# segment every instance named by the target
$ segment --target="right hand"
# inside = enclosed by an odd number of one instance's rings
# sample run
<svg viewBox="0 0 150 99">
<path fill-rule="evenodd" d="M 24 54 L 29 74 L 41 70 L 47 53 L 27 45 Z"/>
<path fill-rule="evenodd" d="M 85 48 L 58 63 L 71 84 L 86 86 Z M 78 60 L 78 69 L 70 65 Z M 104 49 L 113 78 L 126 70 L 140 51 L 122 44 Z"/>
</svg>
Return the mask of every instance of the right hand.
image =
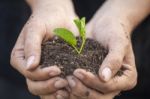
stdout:
<svg viewBox="0 0 150 99">
<path fill-rule="evenodd" d="M 48 80 L 42 81 L 34 81 L 29 79 L 25 80 L 27 81 L 28 88 L 31 93 L 35 95 L 40 96 L 41 99 L 60 99 L 60 97 L 62 97 L 61 99 L 68 99 L 69 95 L 69 94 L 65 89 L 64 91 L 64 87 L 68 86 L 68 82 L 65 80 L 59 77 L 54 77 Z"/>
<path fill-rule="evenodd" d="M 11 55 L 11 62 L 12 66 L 16 69 L 22 74 L 26 77 L 27 81 L 28 87 L 31 93 L 41 96 L 41 95 L 50 94 L 56 92 L 60 89 L 64 88 L 67 84 L 67 81 L 61 78 L 57 77 L 61 72 L 59 68 L 57 66 L 53 66 L 41 69 L 39 65 L 41 54 L 41 46 L 42 42 L 44 42 L 52 38 L 53 34 L 53 30 L 58 27 L 64 27 L 69 29 L 75 33 L 76 33 L 76 29 L 74 25 L 72 20 L 77 16 L 71 12 L 70 13 L 64 10 L 63 11 L 61 7 L 57 7 L 56 9 L 47 9 L 41 8 L 34 10 L 31 16 L 23 28 L 13 49 Z M 44 91 L 38 90 L 38 88 L 40 89 L 41 88 L 46 90 Z M 58 79 L 59 83 L 55 83 Z"/>
</svg>

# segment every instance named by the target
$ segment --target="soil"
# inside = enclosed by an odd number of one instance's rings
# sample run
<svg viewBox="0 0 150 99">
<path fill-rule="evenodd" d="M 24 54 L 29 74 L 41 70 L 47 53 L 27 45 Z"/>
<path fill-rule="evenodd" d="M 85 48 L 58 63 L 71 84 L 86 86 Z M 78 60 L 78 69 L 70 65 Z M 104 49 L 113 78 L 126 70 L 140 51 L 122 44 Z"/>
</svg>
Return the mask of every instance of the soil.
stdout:
<svg viewBox="0 0 150 99">
<path fill-rule="evenodd" d="M 75 69 L 80 68 L 84 69 L 93 73 L 96 74 L 98 73 L 99 67 L 104 59 L 108 52 L 108 50 L 106 49 L 98 43 L 98 42 L 91 39 L 87 39 L 86 42 L 85 46 L 81 54 L 78 54 L 71 46 L 66 43 L 61 39 L 57 38 L 59 37 L 54 37 L 53 39 L 46 42 L 42 44 L 41 62 L 40 63 L 42 67 L 44 67 L 56 65 L 60 68 L 62 72 L 61 76 L 66 77 L 64 76 L 71 75 Z M 78 37 L 77 36 L 78 42 L 78 47 L 80 47 L 81 43 L 81 39 Z"/>
</svg>

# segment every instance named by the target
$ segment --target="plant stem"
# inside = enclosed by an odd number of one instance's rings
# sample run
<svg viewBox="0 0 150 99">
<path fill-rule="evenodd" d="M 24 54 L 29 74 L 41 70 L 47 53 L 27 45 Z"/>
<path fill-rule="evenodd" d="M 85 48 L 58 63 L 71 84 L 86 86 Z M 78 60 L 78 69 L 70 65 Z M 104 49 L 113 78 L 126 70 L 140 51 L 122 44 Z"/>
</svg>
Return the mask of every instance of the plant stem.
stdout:
<svg viewBox="0 0 150 99">
<path fill-rule="evenodd" d="M 76 48 L 78 47 L 76 47 L 73 45 L 72 45 L 74 49 L 75 49 L 78 54 L 82 53 Z"/>
<path fill-rule="evenodd" d="M 86 39 L 84 38 L 82 38 L 82 43 L 79 51 L 79 55 L 81 53 L 85 44 Z"/>
</svg>

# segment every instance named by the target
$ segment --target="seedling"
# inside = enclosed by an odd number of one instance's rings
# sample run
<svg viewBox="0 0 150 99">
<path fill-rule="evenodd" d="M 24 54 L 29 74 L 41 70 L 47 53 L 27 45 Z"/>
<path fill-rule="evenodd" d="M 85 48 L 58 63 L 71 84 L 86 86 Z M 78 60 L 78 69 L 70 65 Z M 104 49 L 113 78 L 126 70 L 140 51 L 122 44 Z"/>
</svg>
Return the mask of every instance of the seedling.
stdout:
<svg viewBox="0 0 150 99">
<path fill-rule="evenodd" d="M 78 54 L 82 54 L 81 53 L 84 47 L 86 41 L 86 37 L 85 32 L 86 34 L 85 25 L 85 17 L 84 17 L 80 19 L 75 19 L 74 22 L 78 29 L 80 36 L 82 40 L 82 42 L 80 48 L 77 47 L 77 40 L 73 33 L 69 30 L 65 28 L 58 28 L 54 29 L 54 31 L 55 35 L 63 39 L 63 40 L 74 48 Z"/>
</svg>

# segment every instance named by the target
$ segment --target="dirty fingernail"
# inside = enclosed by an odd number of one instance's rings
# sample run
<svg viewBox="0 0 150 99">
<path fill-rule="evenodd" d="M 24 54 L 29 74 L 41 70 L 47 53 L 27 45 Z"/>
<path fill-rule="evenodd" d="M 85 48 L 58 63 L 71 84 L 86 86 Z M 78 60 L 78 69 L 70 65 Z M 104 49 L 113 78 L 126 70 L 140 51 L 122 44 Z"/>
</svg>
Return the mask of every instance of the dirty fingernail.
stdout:
<svg viewBox="0 0 150 99">
<path fill-rule="evenodd" d="M 54 83 L 54 87 L 58 89 L 65 87 L 64 82 L 62 80 L 58 80 Z"/>
<path fill-rule="evenodd" d="M 57 94 L 56 99 L 64 99 L 63 96 L 59 95 L 58 96 Z"/>
<path fill-rule="evenodd" d="M 69 79 L 68 77 L 68 82 L 70 87 L 72 87 L 72 88 L 76 86 L 76 84 L 75 80 L 71 77 Z"/>
<path fill-rule="evenodd" d="M 84 77 L 84 75 L 83 74 L 79 72 L 75 72 L 74 75 L 80 79 L 83 79 Z"/>
<path fill-rule="evenodd" d="M 35 59 L 35 56 L 30 56 L 27 60 L 27 64 L 26 65 L 27 69 L 31 69 L 30 68 L 33 63 Z"/>
<path fill-rule="evenodd" d="M 111 68 L 105 67 L 102 71 L 102 76 L 104 81 L 109 81 L 111 77 L 112 73 L 113 72 L 109 69 Z"/>
</svg>

